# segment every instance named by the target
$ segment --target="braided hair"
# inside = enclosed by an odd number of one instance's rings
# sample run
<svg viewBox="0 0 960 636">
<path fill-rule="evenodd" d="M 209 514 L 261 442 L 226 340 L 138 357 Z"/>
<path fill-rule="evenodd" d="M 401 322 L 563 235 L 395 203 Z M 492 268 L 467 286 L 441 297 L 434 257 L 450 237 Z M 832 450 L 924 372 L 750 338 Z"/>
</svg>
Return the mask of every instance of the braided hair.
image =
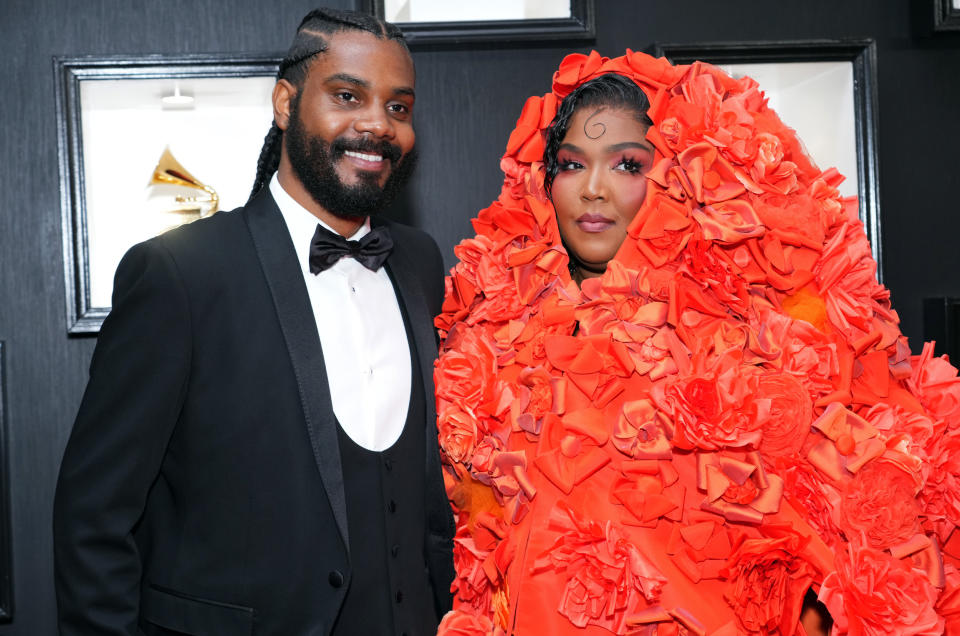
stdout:
<svg viewBox="0 0 960 636">
<path fill-rule="evenodd" d="M 277 80 L 285 79 L 298 88 L 302 88 L 310 64 L 316 56 L 328 50 L 327 36 L 347 30 L 368 32 L 381 39 L 393 40 L 409 51 L 403 35 L 398 27 L 372 15 L 357 12 L 324 8 L 311 11 L 302 20 L 291 45 L 279 66 Z M 267 134 L 258 160 L 255 180 L 249 199 L 253 198 L 269 181 L 279 166 L 283 133 L 274 120 Z"/>
<path fill-rule="evenodd" d="M 574 115 L 580 108 L 590 106 L 620 108 L 633 113 L 638 121 L 649 127 L 653 124 L 646 112 L 650 107 L 648 98 L 637 84 L 625 76 L 614 73 L 606 73 L 579 86 L 563 99 L 552 122 L 547 130 L 544 155 L 545 177 L 545 188 L 549 196 L 552 192 L 552 184 L 559 171 L 557 156 L 559 150 Z"/>
</svg>

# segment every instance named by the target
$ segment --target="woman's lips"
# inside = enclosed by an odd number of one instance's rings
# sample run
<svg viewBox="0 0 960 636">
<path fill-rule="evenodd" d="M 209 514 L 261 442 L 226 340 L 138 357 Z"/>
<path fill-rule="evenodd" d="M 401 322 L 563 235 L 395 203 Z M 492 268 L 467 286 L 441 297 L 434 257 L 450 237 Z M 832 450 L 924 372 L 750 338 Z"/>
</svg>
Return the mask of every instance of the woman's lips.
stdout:
<svg viewBox="0 0 960 636">
<path fill-rule="evenodd" d="M 614 225 L 614 221 L 608 218 L 598 214 L 588 214 L 581 215 L 576 221 L 577 225 L 582 231 L 590 233 L 597 233 L 605 231 Z"/>
</svg>

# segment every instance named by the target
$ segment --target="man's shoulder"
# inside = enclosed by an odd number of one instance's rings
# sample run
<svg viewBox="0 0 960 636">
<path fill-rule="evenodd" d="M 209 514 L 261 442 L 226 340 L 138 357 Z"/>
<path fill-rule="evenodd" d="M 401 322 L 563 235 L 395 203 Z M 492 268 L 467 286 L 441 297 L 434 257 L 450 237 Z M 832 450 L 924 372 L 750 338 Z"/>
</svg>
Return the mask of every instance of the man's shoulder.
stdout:
<svg viewBox="0 0 960 636">
<path fill-rule="evenodd" d="M 227 240 L 232 236 L 247 231 L 243 218 L 244 206 L 228 211 L 221 211 L 209 216 L 178 227 L 159 235 L 155 239 L 171 249 L 185 249 L 209 246 L 210 242 L 217 243 Z"/>
<path fill-rule="evenodd" d="M 431 270 L 442 267 L 442 256 L 436 241 L 430 234 L 423 230 L 396 221 L 380 218 L 375 223 L 385 225 L 389 230 L 396 250 L 400 250 L 412 257 L 414 261 L 423 266 L 428 266 Z"/>
<path fill-rule="evenodd" d="M 249 218 L 251 214 L 269 213 L 271 204 L 275 209 L 272 199 L 257 197 L 253 201 L 232 210 L 224 210 L 168 231 L 148 241 L 144 245 L 152 243 L 153 247 L 162 249 L 178 260 L 186 259 L 196 263 L 214 260 L 230 259 L 234 256 L 245 257 L 248 249 L 253 249 Z"/>
<path fill-rule="evenodd" d="M 220 211 L 212 215 L 172 229 L 132 246 L 123 259 L 130 262 L 146 262 L 156 258 L 174 263 L 177 269 L 194 272 L 211 271 L 226 267 L 238 260 L 248 260 L 248 247 L 253 249 L 248 226 L 243 217 L 246 205 L 229 211 Z"/>
<path fill-rule="evenodd" d="M 418 228 L 385 218 L 377 218 L 376 223 L 381 224 L 387 227 L 395 241 L 402 241 L 409 243 L 430 245 L 437 249 L 436 242 L 430 234 Z"/>
</svg>

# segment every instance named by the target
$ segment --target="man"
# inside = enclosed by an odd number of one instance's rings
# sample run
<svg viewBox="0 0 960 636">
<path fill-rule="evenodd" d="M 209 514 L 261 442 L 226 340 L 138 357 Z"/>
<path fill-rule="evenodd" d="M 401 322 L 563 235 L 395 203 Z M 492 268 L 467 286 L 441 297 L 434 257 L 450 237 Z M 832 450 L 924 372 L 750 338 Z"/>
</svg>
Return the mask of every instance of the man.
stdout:
<svg viewBox="0 0 960 636">
<path fill-rule="evenodd" d="M 449 601 L 453 523 L 442 485 L 436 438 L 432 375 L 436 344 L 432 323 L 442 298 L 442 265 L 435 243 L 422 232 L 368 216 L 383 208 L 409 172 L 414 158 L 414 67 L 399 30 L 367 15 L 318 9 L 305 18 L 282 65 L 273 95 L 275 120 L 261 157 L 254 193 L 246 206 L 164 234 L 131 249 L 117 269 L 112 312 L 104 324 L 91 366 L 91 377 L 61 466 L 54 511 L 56 578 L 61 634 L 432 634 Z"/>
</svg>

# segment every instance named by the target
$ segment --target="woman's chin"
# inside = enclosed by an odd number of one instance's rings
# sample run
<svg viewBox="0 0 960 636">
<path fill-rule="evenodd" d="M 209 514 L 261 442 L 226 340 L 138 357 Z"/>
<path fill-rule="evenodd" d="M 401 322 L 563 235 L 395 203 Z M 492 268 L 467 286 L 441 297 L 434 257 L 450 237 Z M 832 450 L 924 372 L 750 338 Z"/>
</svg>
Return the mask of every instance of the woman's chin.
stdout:
<svg viewBox="0 0 960 636">
<path fill-rule="evenodd" d="M 608 259 L 596 259 L 592 258 L 588 260 L 580 258 L 576 258 L 577 268 L 582 278 L 588 278 L 601 276 L 605 271 L 608 263 L 612 258 Z"/>
<path fill-rule="evenodd" d="M 574 256 L 577 262 L 585 269 L 596 272 L 601 273 L 605 271 L 607 264 L 615 257 L 617 249 L 608 249 L 602 251 L 596 250 L 574 251 Z"/>
</svg>

